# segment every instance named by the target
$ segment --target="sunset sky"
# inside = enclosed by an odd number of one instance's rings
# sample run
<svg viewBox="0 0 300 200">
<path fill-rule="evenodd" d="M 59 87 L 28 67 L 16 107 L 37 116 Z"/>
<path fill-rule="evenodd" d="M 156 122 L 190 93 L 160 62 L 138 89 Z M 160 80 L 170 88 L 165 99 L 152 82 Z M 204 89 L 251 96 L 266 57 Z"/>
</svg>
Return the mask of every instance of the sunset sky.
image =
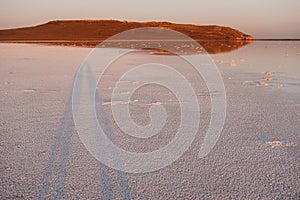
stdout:
<svg viewBox="0 0 300 200">
<path fill-rule="evenodd" d="M 59 19 L 113 19 L 133 21 L 168 21 L 176 23 L 209 24 L 213 24 L 229 26 L 240 30 L 257 38 L 300 38 L 300 0 L 250 0 L 246 1 L 240 0 L 186 0 L 182 1 L 166 0 L 151 0 L 147 1 L 143 0 L 83 0 L 28 0 L 24 1 L 16 0 L 0 0 L 0 29 L 28 26 L 39 24 L 52 20 Z"/>
</svg>

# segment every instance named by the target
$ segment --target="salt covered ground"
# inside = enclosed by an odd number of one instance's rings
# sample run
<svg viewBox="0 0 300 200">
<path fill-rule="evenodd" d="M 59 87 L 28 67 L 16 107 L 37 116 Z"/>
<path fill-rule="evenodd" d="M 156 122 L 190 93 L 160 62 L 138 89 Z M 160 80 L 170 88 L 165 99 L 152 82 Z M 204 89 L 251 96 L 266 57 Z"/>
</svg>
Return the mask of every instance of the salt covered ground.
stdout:
<svg viewBox="0 0 300 200">
<path fill-rule="evenodd" d="M 234 199 L 299 199 L 300 182 L 299 178 L 300 112 L 300 42 L 255 42 L 236 51 L 212 56 L 221 73 L 225 86 L 227 98 L 227 114 L 224 129 L 216 145 L 209 155 L 201 159 L 197 157 L 204 133 L 208 126 L 210 106 L 208 95 L 202 80 L 196 77 L 187 69 L 181 69 L 197 89 L 197 95 L 201 103 L 201 115 L 200 130 L 190 148 L 177 160 L 169 166 L 154 172 L 137 174 L 121 172 L 110 168 L 100 163 L 88 152 L 77 135 L 72 116 L 71 98 L 74 76 L 80 64 L 92 49 L 87 48 L 73 47 L 47 46 L 30 44 L 0 44 L 0 155 L 1 199 L 27 199 L 34 198 L 51 199 L 55 198 L 66 199 Z M 143 126 L 148 123 L 147 108 L 153 104 L 166 106 L 167 110 L 174 120 L 169 122 L 165 128 L 170 135 L 158 136 L 148 143 L 134 144 L 134 140 L 122 134 L 113 124 L 112 130 L 117 144 L 121 147 L 132 151 L 137 150 L 142 152 L 161 147 L 170 141 L 178 124 L 178 107 L 173 95 L 164 100 L 164 88 L 150 87 L 134 94 L 131 104 L 134 119 Z M 110 105 L 125 102 L 109 100 L 113 87 L 112 83 L 120 72 L 116 67 L 107 72 L 99 88 L 104 103 L 97 105 L 103 112 L 108 110 Z M 142 54 L 138 53 L 128 58 L 127 62 L 136 62 Z M 165 56 L 153 55 L 164 61 Z M 108 112 L 106 117 L 109 121 L 112 117 Z M 137 80 L 131 84 L 140 84 Z"/>
</svg>

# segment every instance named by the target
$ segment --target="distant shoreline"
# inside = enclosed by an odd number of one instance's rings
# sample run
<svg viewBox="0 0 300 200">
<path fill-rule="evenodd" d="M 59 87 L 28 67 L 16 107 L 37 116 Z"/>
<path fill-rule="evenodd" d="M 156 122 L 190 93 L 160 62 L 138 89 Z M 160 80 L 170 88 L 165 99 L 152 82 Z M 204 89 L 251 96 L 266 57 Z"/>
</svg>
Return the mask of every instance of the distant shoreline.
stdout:
<svg viewBox="0 0 300 200">
<path fill-rule="evenodd" d="M 96 48 L 102 45 L 106 41 L 98 40 L 10 40 L 4 41 L 6 40 L 0 40 L 0 44 L 26 44 L 41 45 L 69 47 L 90 48 Z M 210 54 L 214 54 L 232 51 L 246 44 L 242 44 L 240 40 L 231 40 L 229 45 L 227 40 L 210 40 L 196 40 L 200 45 L 204 43 L 204 49 L 197 50 L 192 48 L 183 52 L 189 54 L 193 54 L 204 53 L 206 52 Z M 181 54 L 181 47 L 188 43 L 190 41 L 183 41 L 169 40 L 167 41 L 163 41 L 163 43 L 169 43 L 167 49 L 174 53 Z M 300 39 L 254 39 L 250 42 L 276 42 L 296 42 L 300 41 Z M 162 51 L 160 48 L 152 50 L 157 54 L 167 53 Z M 123 43 L 138 43 L 142 41 L 136 41 L 132 40 L 130 41 L 123 41 Z M 112 48 L 116 47 L 125 48 L 133 48 L 126 46 L 117 46 L 111 45 Z M 134 47 L 134 49 L 143 49 L 139 45 Z M 114 43 L 111 39 L 110 42 Z M 235 44 L 232 46 L 230 45 Z M 156 40 L 151 40 L 154 41 Z M 119 42 L 114 42 L 117 43 Z"/>
</svg>

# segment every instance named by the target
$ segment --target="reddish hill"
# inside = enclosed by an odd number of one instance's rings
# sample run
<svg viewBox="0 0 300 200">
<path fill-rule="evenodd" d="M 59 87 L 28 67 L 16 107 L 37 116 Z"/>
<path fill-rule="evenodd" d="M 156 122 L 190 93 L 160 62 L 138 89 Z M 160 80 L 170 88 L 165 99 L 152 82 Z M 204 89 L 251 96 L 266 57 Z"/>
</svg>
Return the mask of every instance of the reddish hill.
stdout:
<svg viewBox="0 0 300 200">
<path fill-rule="evenodd" d="M 208 26 L 204 26 L 185 24 L 175 24 L 167 22 L 143 22 L 145 23 L 110 20 L 61 20 L 57 21 L 52 21 L 38 26 L 4 30 L 0 30 L 0 42 L 14 42 L 18 41 L 27 42 L 32 41 L 39 42 L 52 42 L 60 40 L 68 40 L 64 42 L 56 42 L 56 44 L 70 44 L 84 46 L 95 46 L 100 42 L 116 34 L 130 29 L 144 27 L 162 27 L 178 31 L 187 35 L 197 41 L 210 53 L 215 53 L 228 51 L 236 49 L 251 42 L 253 38 L 250 36 L 232 28 L 212 25 Z"/>
</svg>

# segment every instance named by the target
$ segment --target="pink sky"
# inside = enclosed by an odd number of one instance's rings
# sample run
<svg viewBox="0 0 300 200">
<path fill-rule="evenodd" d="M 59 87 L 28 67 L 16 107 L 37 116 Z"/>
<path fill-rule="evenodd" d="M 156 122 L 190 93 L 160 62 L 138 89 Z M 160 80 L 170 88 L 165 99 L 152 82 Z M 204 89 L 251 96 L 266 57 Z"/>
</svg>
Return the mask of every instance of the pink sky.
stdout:
<svg viewBox="0 0 300 200">
<path fill-rule="evenodd" d="M 24 1 L 16 0 L 1 0 L 0 5 L 0 29 L 28 26 L 39 24 L 52 20 L 59 19 L 115 19 L 133 21 L 168 21 L 178 23 L 209 24 L 213 24 L 229 26 L 240 30 L 257 38 L 300 38 L 300 11 L 299 13 L 300 4 L 300 0 L 254 0 L 250 1 L 234 0 L 186 0 L 182 1 L 166 0 L 153 0 L 149 1 L 135 0 L 87 0 L 83 1 L 77 0 L 28 0 Z"/>
</svg>

